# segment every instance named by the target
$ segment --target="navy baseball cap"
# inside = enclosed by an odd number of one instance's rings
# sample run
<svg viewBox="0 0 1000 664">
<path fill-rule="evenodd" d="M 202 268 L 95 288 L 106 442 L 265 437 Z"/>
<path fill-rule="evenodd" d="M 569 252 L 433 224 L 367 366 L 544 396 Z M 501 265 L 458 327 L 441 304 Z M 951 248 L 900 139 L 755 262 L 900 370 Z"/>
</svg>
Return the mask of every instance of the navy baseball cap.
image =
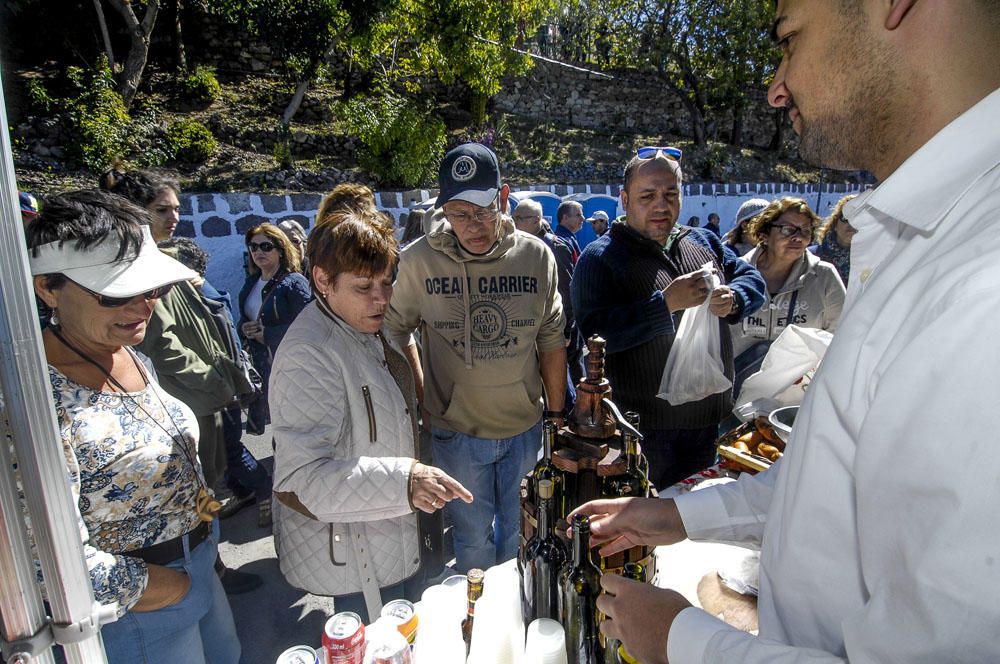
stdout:
<svg viewBox="0 0 1000 664">
<path fill-rule="evenodd" d="M 470 142 L 454 148 L 445 155 L 440 167 L 438 180 L 440 191 L 435 204 L 436 209 L 451 200 L 467 201 L 480 207 L 488 207 L 497 197 L 501 187 L 500 171 L 496 155 L 484 145 Z"/>
<path fill-rule="evenodd" d="M 33 217 L 39 213 L 39 209 L 37 201 L 34 196 L 26 192 L 19 192 L 20 213 Z"/>
</svg>

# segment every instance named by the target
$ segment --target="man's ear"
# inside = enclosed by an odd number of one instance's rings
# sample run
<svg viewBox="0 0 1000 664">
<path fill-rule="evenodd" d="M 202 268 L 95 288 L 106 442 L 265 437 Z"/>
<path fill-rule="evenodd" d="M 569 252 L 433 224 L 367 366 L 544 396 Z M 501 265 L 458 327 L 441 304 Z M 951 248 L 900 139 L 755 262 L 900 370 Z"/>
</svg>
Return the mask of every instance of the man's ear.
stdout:
<svg viewBox="0 0 1000 664">
<path fill-rule="evenodd" d="M 499 193 L 499 209 L 501 212 L 509 214 L 510 213 L 508 203 L 509 194 L 510 190 L 508 185 L 506 183 L 501 186 Z"/>
<path fill-rule="evenodd" d="M 895 30 L 900 26 L 907 13 L 914 7 L 918 0 L 891 0 L 890 5 L 890 9 L 885 21 L 885 28 L 889 30 Z"/>
<path fill-rule="evenodd" d="M 623 209 L 627 207 L 627 203 L 628 197 L 626 190 L 623 188 L 620 192 L 621 205 Z"/>
</svg>

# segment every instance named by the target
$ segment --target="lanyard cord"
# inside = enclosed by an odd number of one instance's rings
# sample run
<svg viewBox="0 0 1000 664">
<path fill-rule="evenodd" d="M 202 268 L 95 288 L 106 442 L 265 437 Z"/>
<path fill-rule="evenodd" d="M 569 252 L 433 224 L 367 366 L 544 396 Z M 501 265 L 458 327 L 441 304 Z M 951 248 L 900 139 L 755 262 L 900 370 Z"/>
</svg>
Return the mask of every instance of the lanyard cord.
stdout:
<svg viewBox="0 0 1000 664">
<path fill-rule="evenodd" d="M 136 399 L 129 392 L 110 372 L 67 340 L 55 326 L 50 326 L 50 330 L 58 340 L 82 359 L 94 366 L 106 376 L 113 387 L 118 390 L 123 401 L 127 398 L 165 433 L 178 444 L 186 461 L 190 465 L 200 490 L 205 490 L 205 486 L 201 477 L 198 473 L 196 466 L 184 441 L 184 436 L 179 426 L 171 415 L 162 399 L 155 388 L 151 389 L 176 432 L 174 435 Z M 150 383 L 145 372 L 140 366 L 134 354 L 128 350 L 129 355 L 142 377 L 145 388 L 150 388 Z"/>
</svg>

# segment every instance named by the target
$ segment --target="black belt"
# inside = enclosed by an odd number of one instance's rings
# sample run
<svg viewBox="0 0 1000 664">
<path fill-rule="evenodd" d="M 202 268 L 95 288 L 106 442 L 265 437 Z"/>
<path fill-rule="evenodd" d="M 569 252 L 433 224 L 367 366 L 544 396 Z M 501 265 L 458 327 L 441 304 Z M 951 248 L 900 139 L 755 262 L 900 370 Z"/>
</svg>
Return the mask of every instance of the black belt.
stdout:
<svg viewBox="0 0 1000 664">
<path fill-rule="evenodd" d="M 163 565 L 183 557 L 184 555 L 183 538 L 188 537 L 188 551 L 192 551 L 210 535 L 211 523 L 204 521 L 186 534 L 170 540 L 139 549 L 125 552 L 120 554 L 139 558 L 150 564 Z"/>
</svg>

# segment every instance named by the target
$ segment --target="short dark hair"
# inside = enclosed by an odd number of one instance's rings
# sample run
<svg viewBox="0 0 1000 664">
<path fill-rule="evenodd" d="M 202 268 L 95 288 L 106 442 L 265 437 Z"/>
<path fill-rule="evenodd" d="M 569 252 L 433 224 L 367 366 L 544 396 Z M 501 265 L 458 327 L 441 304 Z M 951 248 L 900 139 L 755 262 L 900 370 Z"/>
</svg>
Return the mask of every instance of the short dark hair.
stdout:
<svg viewBox="0 0 1000 664">
<path fill-rule="evenodd" d="M 148 212 L 123 198 L 97 190 L 77 190 L 48 197 L 40 213 L 25 229 L 28 248 L 33 250 L 42 245 L 54 242 L 64 243 L 73 242 L 76 249 L 85 250 L 100 244 L 111 235 L 117 236 L 120 246 L 115 260 L 121 260 L 138 255 L 143 239 L 142 229 L 149 224 Z M 46 286 L 53 289 L 61 287 L 67 278 L 60 274 L 47 275 Z"/>
<path fill-rule="evenodd" d="M 557 209 L 557 223 L 561 223 L 562 219 L 568 214 L 570 209 L 575 206 L 580 207 L 582 213 L 582 204 L 577 201 L 562 201 Z"/>
<path fill-rule="evenodd" d="M 143 208 L 149 206 L 163 191 L 170 190 L 179 196 L 180 192 L 179 184 L 172 178 L 163 174 L 146 171 L 135 171 L 123 172 L 112 168 L 101 175 L 99 182 L 100 188 L 123 197 Z"/>
<path fill-rule="evenodd" d="M 205 276 L 209 254 L 190 238 L 174 236 L 156 243 L 159 248 L 177 260 L 203 277 Z"/>
<path fill-rule="evenodd" d="M 340 273 L 349 272 L 370 276 L 375 276 L 394 266 L 398 257 L 398 247 L 392 227 L 382 213 L 359 210 L 342 209 L 335 211 L 315 227 L 310 236 L 307 250 L 309 266 L 322 268 L 332 282 Z"/>
<path fill-rule="evenodd" d="M 714 219 L 715 223 L 720 221 L 720 217 L 717 213 L 711 212 L 713 213 L 709 213 L 708 218 L 707 216 L 708 222 L 712 222 Z"/>
<path fill-rule="evenodd" d="M 666 162 L 674 172 L 678 180 L 678 188 L 683 184 L 683 177 L 680 163 L 658 155 L 650 158 L 639 158 L 637 154 L 631 158 L 625 167 L 623 183 L 623 189 L 627 191 L 632 178 L 633 178 L 637 169 L 642 165 L 656 159 L 660 159 Z"/>
</svg>

